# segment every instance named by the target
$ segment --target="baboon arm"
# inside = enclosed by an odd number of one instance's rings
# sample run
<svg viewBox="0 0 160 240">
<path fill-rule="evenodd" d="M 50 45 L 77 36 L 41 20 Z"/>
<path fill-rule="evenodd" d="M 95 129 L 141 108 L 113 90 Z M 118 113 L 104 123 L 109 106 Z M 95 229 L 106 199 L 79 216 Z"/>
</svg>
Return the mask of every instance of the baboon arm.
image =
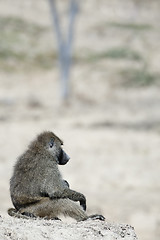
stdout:
<svg viewBox="0 0 160 240">
<path fill-rule="evenodd" d="M 86 199 L 84 195 L 80 193 L 75 191 L 68 188 L 66 188 L 62 191 L 57 191 L 50 195 L 48 196 L 52 199 L 68 198 L 73 201 L 79 201 L 80 203 L 80 204 L 85 211 L 86 209 Z"/>
</svg>

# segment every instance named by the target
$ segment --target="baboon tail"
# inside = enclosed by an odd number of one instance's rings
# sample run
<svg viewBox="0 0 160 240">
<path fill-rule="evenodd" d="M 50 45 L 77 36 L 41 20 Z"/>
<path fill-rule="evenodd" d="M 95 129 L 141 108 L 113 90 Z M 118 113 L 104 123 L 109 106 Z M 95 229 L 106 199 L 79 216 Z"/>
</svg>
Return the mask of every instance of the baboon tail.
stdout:
<svg viewBox="0 0 160 240">
<path fill-rule="evenodd" d="M 17 217 L 16 216 L 18 212 L 15 208 L 9 208 L 8 210 L 8 214 L 11 216 Z"/>
<path fill-rule="evenodd" d="M 26 215 L 22 215 L 19 211 L 14 208 L 9 208 L 8 210 L 8 214 L 13 217 L 27 219 L 31 218 L 30 217 Z"/>
</svg>

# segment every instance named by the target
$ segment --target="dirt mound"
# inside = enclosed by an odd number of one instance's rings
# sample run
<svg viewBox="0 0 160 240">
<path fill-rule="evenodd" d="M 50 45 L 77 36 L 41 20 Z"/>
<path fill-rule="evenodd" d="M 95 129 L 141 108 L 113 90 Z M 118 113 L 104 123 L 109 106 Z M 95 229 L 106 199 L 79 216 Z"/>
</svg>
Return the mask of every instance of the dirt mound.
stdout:
<svg viewBox="0 0 160 240">
<path fill-rule="evenodd" d="M 85 222 L 68 223 L 60 221 L 44 220 L 32 220 L 17 219 L 9 217 L 0 217 L 0 239 L 23 240 L 28 240 L 36 239 L 40 240 L 44 239 L 65 240 L 70 239 L 68 240 L 85 239 L 90 239 L 94 240 L 99 239 L 113 240 L 115 239 L 136 240 L 137 238 L 135 233 L 134 228 L 129 225 L 121 224 L 113 224 L 96 220 L 95 221 L 91 220 L 83 221 Z"/>
</svg>

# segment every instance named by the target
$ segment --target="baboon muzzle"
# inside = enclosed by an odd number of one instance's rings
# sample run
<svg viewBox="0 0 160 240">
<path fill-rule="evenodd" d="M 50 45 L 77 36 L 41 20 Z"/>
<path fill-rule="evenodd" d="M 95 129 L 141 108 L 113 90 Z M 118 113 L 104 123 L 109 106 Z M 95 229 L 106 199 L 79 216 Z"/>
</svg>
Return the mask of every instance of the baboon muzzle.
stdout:
<svg viewBox="0 0 160 240">
<path fill-rule="evenodd" d="M 58 164 L 60 165 L 64 165 L 69 161 L 70 157 L 61 149 L 58 159 Z"/>
</svg>

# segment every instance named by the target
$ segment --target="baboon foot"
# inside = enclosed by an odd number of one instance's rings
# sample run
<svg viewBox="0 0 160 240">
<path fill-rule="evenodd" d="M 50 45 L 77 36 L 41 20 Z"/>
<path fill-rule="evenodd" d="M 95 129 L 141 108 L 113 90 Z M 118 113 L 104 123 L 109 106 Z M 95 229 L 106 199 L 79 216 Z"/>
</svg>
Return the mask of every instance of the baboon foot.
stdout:
<svg viewBox="0 0 160 240">
<path fill-rule="evenodd" d="M 58 221 L 56 220 L 60 221 L 62 220 L 57 217 L 53 217 L 55 218 L 51 218 L 51 220 L 55 220 Z"/>
<path fill-rule="evenodd" d="M 29 218 L 35 218 L 37 217 L 33 214 L 28 212 L 22 212 L 21 214 Z"/>
<path fill-rule="evenodd" d="M 105 217 L 102 215 L 95 214 L 90 216 L 89 215 L 88 219 L 98 220 L 105 221 Z"/>
<path fill-rule="evenodd" d="M 50 217 L 52 218 L 45 216 L 47 217 L 42 218 L 45 220 L 54 220 L 58 221 L 56 220 L 60 221 L 62 220 L 57 217 Z"/>
</svg>

